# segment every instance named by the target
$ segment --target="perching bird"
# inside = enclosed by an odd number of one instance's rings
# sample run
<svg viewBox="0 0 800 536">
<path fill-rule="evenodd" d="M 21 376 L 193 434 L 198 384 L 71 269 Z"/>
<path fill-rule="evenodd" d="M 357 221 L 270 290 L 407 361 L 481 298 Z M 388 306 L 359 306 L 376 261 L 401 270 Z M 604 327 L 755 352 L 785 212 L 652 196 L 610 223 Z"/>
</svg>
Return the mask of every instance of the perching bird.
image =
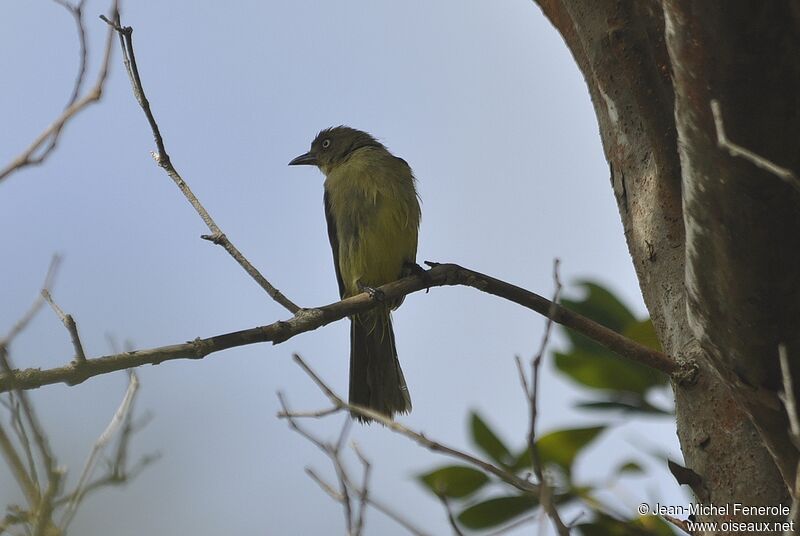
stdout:
<svg viewBox="0 0 800 536">
<path fill-rule="evenodd" d="M 309 151 L 292 160 L 288 165 L 316 165 L 326 177 L 324 184 L 324 207 L 340 295 L 344 298 L 368 291 L 409 274 L 415 263 L 421 213 L 413 173 L 406 161 L 393 155 L 370 134 L 343 125 L 321 131 L 314 140 Z M 349 398 L 351 403 L 368 407 L 391 418 L 395 413 L 411 411 L 411 402 L 406 383 L 398 360 L 390 314 L 404 300 L 400 299 L 393 302 L 386 302 L 369 311 L 351 317 L 350 383 Z"/>
</svg>

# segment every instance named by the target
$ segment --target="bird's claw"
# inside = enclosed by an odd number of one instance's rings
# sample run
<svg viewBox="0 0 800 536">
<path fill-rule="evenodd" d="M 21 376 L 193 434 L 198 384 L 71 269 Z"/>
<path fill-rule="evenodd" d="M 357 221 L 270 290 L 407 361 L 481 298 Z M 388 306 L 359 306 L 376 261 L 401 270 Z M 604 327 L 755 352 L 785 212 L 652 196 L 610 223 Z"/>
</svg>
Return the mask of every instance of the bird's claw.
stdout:
<svg viewBox="0 0 800 536">
<path fill-rule="evenodd" d="M 415 262 L 405 262 L 404 265 L 404 276 L 410 276 L 412 275 L 417 276 L 427 283 L 431 282 L 431 277 L 427 270 Z M 426 290 L 426 295 L 430 290 L 429 286 Z"/>
<path fill-rule="evenodd" d="M 365 285 L 359 282 L 358 285 L 359 290 L 368 294 L 372 299 L 381 303 L 385 301 L 385 295 L 382 290 Z"/>
</svg>

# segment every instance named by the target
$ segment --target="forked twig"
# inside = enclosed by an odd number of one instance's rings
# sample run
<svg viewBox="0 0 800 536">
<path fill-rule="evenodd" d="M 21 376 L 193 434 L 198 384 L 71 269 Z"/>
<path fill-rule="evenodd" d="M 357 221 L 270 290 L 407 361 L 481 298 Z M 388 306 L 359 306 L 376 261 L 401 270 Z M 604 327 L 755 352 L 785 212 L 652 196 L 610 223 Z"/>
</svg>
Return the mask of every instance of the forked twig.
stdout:
<svg viewBox="0 0 800 536">
<path fill-rule="evenodd" d="M 243 255 L 221 230 L 178 172 L 172 163 L 170 157 L 166 151 L 163 138 L 144 91 L 136 61 L 132 39 L 133 28 L 129 26 L 122 26 L 118 18 L 113 20 L 100 16 L 107 23 L 119 34 L 124 64 L 130 80 L 135 98 L 144 112 L 151 129 L 157 148 L 153 155 L 156 162 L 169 176 L 177 186 L 201 218 L 211 232 L 211 235 L 203 235 L 202 238 L 223 247 L 229 254 L 261 287 L 274 300 L 294 315 L 300 308 L 273 286 Z"/>
</svg>

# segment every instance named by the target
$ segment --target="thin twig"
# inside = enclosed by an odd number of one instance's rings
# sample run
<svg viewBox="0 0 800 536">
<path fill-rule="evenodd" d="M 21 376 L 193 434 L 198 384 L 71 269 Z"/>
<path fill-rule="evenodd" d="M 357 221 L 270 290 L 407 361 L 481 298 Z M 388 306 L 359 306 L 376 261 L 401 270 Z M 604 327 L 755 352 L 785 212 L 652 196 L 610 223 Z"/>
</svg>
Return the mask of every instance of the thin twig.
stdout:
<svg viewBox="0 0 800 536">
<path fill-rule="evenodd" d="M 344 463 L 341 457 L 341 450 L 349 433 L 352 421 L 349 419 L 345 419 L 338 439 L 334 447 L 329 447 L 332 457 L 339 461 L 333 465 L 334 467 L 342 497 L 343 497 L 342 503 L 345 517 L 347 533 L 348 535 L 359 536 L 359 534 L 353 531 L 355 522 L 354 517 L 354 512 L 351 499 L 346 482 L 347 478 Z"/>
<path fill-rule="evenodd" d="M 25 167 L 42 164 L 56 147 L 61 134 L 66 124 L 77 114 L 92 104 L 98 102 L 102 96 L 105 82 L 106 82 L 112 49 L 113 30 L 109 30 L 106 42 L 103 60 L 94 86 L 82 97 L 72 102 L 53 123 L 49 126 L 19 155 L 15 158 L 5 167 L 0 170 L 0 183 L 13 173 Z M 116 19 L 119 0 L 114 0 L 111 11 L 111 17 Z M 76 81 L 76 87 L 79 86 L 80 81 Z M 43 148 L 39 155 L 35 154 Z"/>
<path fill-rule="evenodd" d="M 79 368 L 72 364 L 48 369 L 34 368 L 16 371 L 14 382 L 18 389 L 31 389 L 55 383 L 78 384 L 94 376 L 149 364 L 157 364 L 174 359 L 199 359 L 221 350 L 263 342 L 281 343 L 297 335 L 381 305 L 367 293 L 363 293 L 319 308 L 299 310 L 291 319 L 249 329 L 195 340 L 182 344 L 125 352 L 86 360 Z M 551 306 L 552 302 L 541 296 L 495 278 L 452 264 L 440 264 L 421 275 L 415 275 L 378 287 L 388 301 L 425 289 L 439 286 L 466 285 L 510 301 L 549 317 L 555 322 L 575 330 L 621 356 L 671 375 L 678 381 L 692 377 L 698 369 L 691 363 L 679 363 L 671 357 L 636 342 L 560 305 Z M 11 379 L 7 374 L 0 374 L 0 393 L 10 390 Z"/>
<path fill-rule="evenodd" d="M 783 392 L 780 397 L 784 404 L 786 409 L 789 421 L 791 434 L 796 446 L 800 449 L 800 419 L 798 416 L 798 412 L 793 385 L 793 382 L 786 345 L 781 343 L 778 347 L 779 360 L 782 374 L 783 388 Z"/>
<path fill-rule="evenodd" d="M 341 449 L 347 434 L 347 427 L 343 429 L 336 444 L 331 444 L 318 438 L 299 424 L 295 418 L 313 416 L 315 412 L 294 412 L 290 410 L 284 394 L 279 392 L 278 397 L 281 408 L 280 416 L 288 421 L 290 428 L 306 439 L 324 453 L 331 461 L 334 466 L 340 485 L 339 491 L 310 468 L 306 466 L 305 471 L 334 501 L 344 504 L 350 502 L 350 490 L 359 497 L 359 509 L 354 521 L 352 517 L 345 518 L 349 535 L 356 536 L 361 534 L 364 526 L 365 506 L 369 505 L 395 521 L 415 536 L 430 536 L 407 519 L 382 502 L 373 497 L 369 492 L 368 487 L 371 465 L 355 444 L 353 448 L 364 469 L 361 488 L 354 483 L 344 465 L 341 455 Z M 351 517 L 353 513 L 351 504 L 349 510 Z M 348 416 L 345 422 L 351 422 Z"/>
<path fill-rule="evenodd" d="M 530 414 L 528 437 L 528 447 L 530 454 L 532 467 L 540 485 L 539 499 L 543 510 L 551 520 L 560 536 L 566 536 L 570 535 L 570 529 L 563 523 L 552 499 L 552 489 L 547 480 L 536 442 L 536 426 L 538 414 L 538 394 L 541 363 L 552 333 L 553 322 L 562 287 L 559 275 L 560 260 L 555 258 L 553 269 L 553 277 L 555 288 L 540 346 L 531 363 L 531 376 L 530 389 L 519 356 L 516 360 L 522 384 L 529 404 Z"/>
<path fill-rule="evenodd" d="M 80 477 L 62 518 L 60 525 L 62 531 L 66 532 L 69 525 L 73 520 L 79 506 L 86 493 L 86 488 L 90 481 L 100 455 L 119 429 L 123 427 L 125 422 L 129 422 L 135 398 L 139 388 L 139 381 L 137 375 L 132 371 L 129 376 L 129 382 L 123 399 L 108 425 L 95 442 L 87 459 Z"/>
<path fill-rule="evenodd" d="M 83 16 L 83 9 L 85 0 L 81 0 L 77 5 L 73 5 L 63 0 L 54 0 L 54 2 L 62 6 L 72 15 L 76 25 L 79 43 L 79 66 L 72 92 L 66 106 L 67 107 L 71 106 L 78 98 L 82 86 L 85 79 L 85 75 L 88 61 L 88 50 L 85 27 Z"/>
<path fill-rule="evenodd" d="M 83 501 L 93 492 L 104 487 L 117 486 L 127 483 L 133 480 L 151 464 L 159 460 L 161 456 L 159 453 L 152 453 L 147 455 L 142 456 L 138 462 L 129 468 L 125 469 L 124 473 L 120 474 L 113 469 L 97 479 L 87 484 L 82 491 Z M 74 498 L 74 492 L 58 498 L 55 502 L 55 506 L 61 506 L 71 502 Z"/>
<path fill-rule="evenodd" d="M 47 440 L 41 429 L 36 415 L 25 393 L 17 390 L 13 369 L 8 354 L 8 347 L 17 335 L 23 331 L 41 308 L 45 300 L 39 294 L 29 308 L 0 341 L 0 368 L 9 381 L 9 403 L 13 427 L 23 448 L 28 464 L 27 469 L 5 429 L 0 424 L 0 450 L 28 502 L 30 509 L 40 512 L 49 509 L 50 505 L 43 505 L 39 480 L 29 438 L 26 429 L 30 429 L 42 460 L 46 468 L 48 480 L 48 492 L 59 483 L 55 480 L 60 478 L 54 470 L 54 464 Z M 42 288 L 47 290 L 53 283 L 61 259 L 55 255 L 51 260 Z"/>
<path fill-rule="evenodd" d="M 37 506 L 36 517 L 34 521 L 34 525 L 33 536 L 45 536 L 52 533 L 53 526 L 52 517 L 54 505 L 54 499 L 60 488 L 61 481 L 63 477 L 63 470 L 57 469 L 48 477 L 48 484 Z"/>
<path fill-rule="evenodd" d="M 306 471 L 317 483 L 325 491 L 342 505 L 345 517 L 345 523 L 348 535 L 353 535 L 353 512 L 347 484 L 346 470 L 341 459 L 341 448 L 349 431 L 349 419 L 345 419 L 339 438 L 334 446 L 319 439 L 299 425 L 294 419 L 294 415 L 289 412 L 285 396 L 279 392 L 278 397 L 283 413 L 291 416 L 288 420 L 291 428 L 304 437 L 327 455 L 333 463 L 339 484 L 338 491 L 315 473 L 312 469 L 306 467 Z"/>
<path fill-rule="evenodd" d="M 350 445 L 363 466 L 363 474 L 361 488 L 359 495 L 359 503 L 358 514 L 356 520 L 354 532 L 358 535 L 362 534 L 364 528 L 366 512 L 366 508 L 369 501 L 369 484 L 371 473 L 371 464 L 363 454 L 355 442 Z"/>
<path fill-rule="evenodd" d="M 292 411 L 292 418 L 320 418 L 328 416 L 339 412 L 342 410 L 339 408 L 334 406 L 328 409 L 313 411 L 306 411 L 302 412 L 298 411 Z"/>
<path fill-rule="evenodd" d="M 344 500 L 343 495 L 335 490 L 332 485 L 331 485 L 322 478 L 310 467 L 306 467 L 305 470 L 306 474 L 319 485 L 321 489 L 327 493 L 334 501 L 339 502 L 343 502 Z"/>
<path fill-rule="evenodd" d="M 22 460 L 8 435 L 5 431 L 4 427 L 0 424 L 0 451 L 5 459 L 7 464 L 24 495 L 29 505 L 33 506 L 38 502 L 39 494 L 38 487 L 26 470 L 25 466 Z"/>
<path fill-rule="evenodd" d="M 800 449 L 800 422 L 793 384 L 793 379 L 790 366 L 790 362 L 787 349 L 785 344 L 779 344 L 778 349 L 779 361 L 782 374 L 783 388 L 783 392 L 778 395 L 785 406 L 790 426 L 789 432 L 792 440 L 796 448 Z M 792 497 L 792 503 L 790 511 L 789 518 L 793 525 L 791 529 L 787 528 L 784 532 L 785 536 L 795 534 L 794 526 L 800 525 L 800 460 L 796 473 L 794 490 L 790 490 Z"/>
<path fill-rule="evenodd" d="M 490 473 L 518 489 L 523 491 L 538 493 L 538 486 L 521 478 L 516 475 L 467 453 L 428 438 L 424 434 L 415 431 L 380 413 L 368 408 L 346 402 L 333 391 L 303 360 L 299 355 L 293 353 L 293 358 L 335 406 L 342 410 L 374 420 L 395 432 L 412 440 L 429 450 L 441 453 L 459 459 Z M 277 415 L 281 418 L 294 418 L 294 415 L 283 411 Z"/>
<path fill-rule="evenodd" d="M 86 357 L 80 337 L 77 329 L 77 325 L 72 315 L 66 313 L 56 304 L 51 295 L 50 291 L 45 288 L 41 291 L 42 296 L 55 312 L 69 333 L 75 352 L 75 358 L 76 362 L 81 363 L 86 361 Z"/>
<path fill-rule="evenodd" d="M 453 531 L 456 536 L 464 536 L 463 532 L 460 528 L 457 523 L 448 499 L 446 495 L 437 492 L 437 496 L 442 504 L 445 510 L 447 515 L 448 521 Z"/>
<path fill-rule="evenodd" d="M 18 413 L 11 418 L 17 419 L 18 432 L 28 459 L 30 473 L 26 472 L 17 453 L 4 430 L 0 430 L 0 449 L 14 472 L 16 478 L 28 500 L 31 511 L 36 513 L 33 524 L 35 534 L 42 532 L 45 523 L 50 524 L 53 505 L 52 501 L 60 486 L 62 472 L 58 470 L 46 435 L 32 404 L 23 390 L 19 389 L 8 352 L 8 346 L 18 334 L 22 332 L 40 309 L 45 299 L 39 294 L 29 309 L 0 342 L 0 369 L 8 380 L 14 408 Z M 44 468 L 46 477 L 45 492 L 41 493 L 42 484 L 39 482 L 26 430 L 30 430 L 34 445 Z M 48 290 L 53 283 L 60 261 L 57 255 L 51 261 L 41 290 Z"/>
<path fill-rule="evenodd" d="M 121 26 L 118 19 L 113 23 L 106 18 L 102 17 L 113 29 L 119 33 L 122 44 L 123 59 L 127 70 L 134 94 L 148 121 L 158 150 L 153 155 L 156 162 L 169 175 L 212 233 L 201 237 L 223 247 L 236 261 L 267 293 L 270 297 L 294 315 L 300 308 L 273 286 L 242 254 L 225 235 L 192 191 L 173 165 L 165 147 L 162 135 L 151 109 L 143 88 L 136 61 L 132 39 L 133 28 L 129 26 Z"/>
<path fill-rule="evenodd" d="M 761 169 L 771 173 L 790 185 L 800 193 L 800 180 L 794 172 L 787 168 L 780 166 L 748 149 L 734 143 L 727 138 L 724 128 L 720 105 L 716 99 L 711 99 L 710 105 L 715 125 L 718 147 L 727 150 L 732 157 L 740 157 L 750 162 Z"/>
<path fill-rule="evenodd" d="M 48 439 L 26 392 L 17 388 L 14 382 L 14 375 L 12 366 L 5 346 L 0 346 L 0 370 L 4 370 L 4 375 L 11 379 L 11 389 L 15 391 L 15 396 L 18 398 L 22 413 L 26 420 L 46 473 L 47 478 L 50 483 L 58 476 L 56 472 L 55 460 L 50 447 Z"/>
<path fill-rule="evenodd" d="M 8 407 L 10 412 L 12 425 L 19 443 L 23 449 L 28 466 L 27 469 L 32 481 L 38 484 L 39 480 L 38 472 L 31 445 L 31 441 L 22 417 L 20 403 L 16 398 L 13 390 L 8 393 L 9 401 Z"/>
<path fill-rule="evenodd" d="M 44 303 L 44 299 L 40 293 L 34 300 L 29 308 L 12 327 L 6 335 L 0 341 L 0 347 L 7 347 L 16 336 L 25 329 L 30 322 L 36 315 Z M 62 258 L 58 255 L 53 255 L 47 270 L 41 289 L 48 289 L 52 287 L 59 269 Z"/>
</svg>

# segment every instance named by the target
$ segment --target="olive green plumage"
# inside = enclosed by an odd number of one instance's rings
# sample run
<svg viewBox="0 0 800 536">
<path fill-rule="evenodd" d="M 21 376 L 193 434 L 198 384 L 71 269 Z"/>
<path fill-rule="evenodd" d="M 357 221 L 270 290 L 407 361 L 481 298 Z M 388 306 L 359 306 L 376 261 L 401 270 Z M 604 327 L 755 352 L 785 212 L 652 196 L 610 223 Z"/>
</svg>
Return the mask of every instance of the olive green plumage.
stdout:
<svg viewBox="0 0 800 536">
<path fill-rule="evenodd" d="M 368 133 L 342 126 L 322 130 L 312 143 L 310 151 L 292 160 L 289 165 L 316 165 L 325 174 L 324 197 L 325 211 L 339 289 L 342 298 L 360 293 L 364 287 L 377 287 L 406 275 L 408 265 L 415 265 L 419 222 L 421 214 L 413 173 L 405 160 L 394 156 L 379 142 Z M 350 402 L 367 407 L 391 417 L 394 413 L 411 411 L 411 403 L 406 384 L 397 356 L 390 311 L 400 305 L 402 299 L 351 317 Z"/>
</svg>

